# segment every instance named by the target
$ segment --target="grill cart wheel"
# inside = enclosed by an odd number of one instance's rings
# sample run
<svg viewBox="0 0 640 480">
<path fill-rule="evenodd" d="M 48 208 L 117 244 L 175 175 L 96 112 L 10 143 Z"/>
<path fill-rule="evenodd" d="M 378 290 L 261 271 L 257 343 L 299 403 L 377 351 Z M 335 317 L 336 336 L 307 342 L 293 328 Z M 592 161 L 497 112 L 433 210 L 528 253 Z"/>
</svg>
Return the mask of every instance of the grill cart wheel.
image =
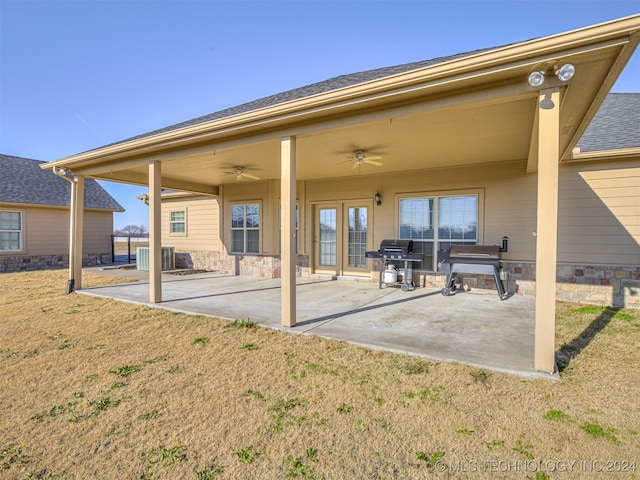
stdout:
<svg viewBox="0 0 640 480">
<path fill-rule="evenodd" d="M 445 287 L 446 288 L 443 288 L 441 292 L 443 296 L 449 296 L 450 293 L 449 289 Z"/>
</svg>

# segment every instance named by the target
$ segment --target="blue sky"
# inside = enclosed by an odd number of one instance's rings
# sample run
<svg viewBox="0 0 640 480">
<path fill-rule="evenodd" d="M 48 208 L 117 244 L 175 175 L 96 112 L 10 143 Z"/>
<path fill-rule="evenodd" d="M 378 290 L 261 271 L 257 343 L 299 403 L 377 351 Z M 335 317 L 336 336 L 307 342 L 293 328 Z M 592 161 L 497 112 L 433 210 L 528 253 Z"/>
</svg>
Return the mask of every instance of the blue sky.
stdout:
<svg viewBox="0 0 640 480">
<path fill-rule="evenodd" d="M 88 0 L 66 1 L 0 0 L 0 153 L 50 161 L 259 98 L 340 75 L 522 41 L 563 32 L 639 13 L 640 0 L 538 0 L 306 1 L 224 1 Z M 136 197 L 146 189 L 105 182 L 107 189 L 128 211 L 115 217 L 115 228 L 131 224 L 148 224 L 147 209 Z M 612 91 L 619 92 L 640 92 L 640 51 L 636 53 Z"/>
</svg>

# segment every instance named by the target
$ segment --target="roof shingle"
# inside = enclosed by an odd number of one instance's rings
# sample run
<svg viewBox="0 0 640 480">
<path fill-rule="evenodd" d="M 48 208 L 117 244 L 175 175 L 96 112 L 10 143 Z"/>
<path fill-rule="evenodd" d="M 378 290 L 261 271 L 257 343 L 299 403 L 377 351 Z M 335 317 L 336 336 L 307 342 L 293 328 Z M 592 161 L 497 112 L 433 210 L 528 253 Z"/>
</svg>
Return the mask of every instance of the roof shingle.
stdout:
<svg viewBox="0 0 640 480">
<path fill-rule="evenodd" d="M 640 93 L 612 93 L 607 96 L 577 144 L 581 152 L 595 152 L 636 147 L 640 147 Z"/>
<path fill-rule="evenodd" d="M 69 207 L 70 203 L 70 184 L 49 170 L 45 170 L 40 167 L 42 161 L 8 155 L 0 154 L 0 202 Z M 85 179 L 85 189 L 84 204 L 85 208 L 91 208 L 115 211 L 124 211 L 123 207 L 96 181 L 92 179 Z"/>
<path fill-rule="evenodd" d="M 111 145 L 123 143 L 192 126 L 265 108 L 283 103 L 316 95 L 419 69 L 502 48 L 509 45 L 503 45 L 426 60 L 343 75 L 266 97 L 145 133 L 117 142 Z M 605 100 L 577 145 L 584 152 L 589 152 L 634 147 L 640 147 L 640 94 L 632 93 L 630 94 L 609 94 Z"/>
<path fill-rule="evenodd" d="M 322 81 L 266 97 L 182 122 L 142 134 L 111 144 L 113 145 L 172 131 L 191 126 L 241 114 L 304 98 L 379 79 L 410 71 L 451 61 L 504 47 L 504 46 L 488 48 L 399 65 L 374 69 L 366 71 L 342 75 Z"/>
</svg>

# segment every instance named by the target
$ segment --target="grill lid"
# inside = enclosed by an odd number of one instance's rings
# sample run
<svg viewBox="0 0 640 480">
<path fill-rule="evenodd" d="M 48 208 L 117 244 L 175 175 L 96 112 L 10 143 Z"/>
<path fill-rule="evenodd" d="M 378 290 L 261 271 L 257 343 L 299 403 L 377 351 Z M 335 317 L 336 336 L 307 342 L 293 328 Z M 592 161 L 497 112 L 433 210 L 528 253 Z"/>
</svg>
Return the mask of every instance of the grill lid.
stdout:
<svg viewBox="0 0 640 480">
<path fill-rule="evenodd" d="M 474 259 L 483 260 L 497 260 L 501 259 L 500 247 L 496 245 L 455 245 L 450 248 L 449 258 L 450 262 L 453 260 L 458 260 L 464 262 L 465 260 L 470 261 Z"/>
<path fill-rule="evenodd" d="M 404 254 L 413 252 L 413 240 L 389 239 L 385 239 L 381 242 L 379 252 L 382 253 L 402 253 Z"/>
</svg>

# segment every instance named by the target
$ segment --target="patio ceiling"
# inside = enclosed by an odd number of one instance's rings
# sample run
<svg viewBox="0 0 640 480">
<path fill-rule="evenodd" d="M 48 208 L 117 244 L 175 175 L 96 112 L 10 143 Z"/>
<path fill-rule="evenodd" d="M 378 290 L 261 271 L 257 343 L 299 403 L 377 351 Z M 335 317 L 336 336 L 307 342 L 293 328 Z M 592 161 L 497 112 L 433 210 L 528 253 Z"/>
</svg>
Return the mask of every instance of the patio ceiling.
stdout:
<svg viewBox="0 0 640 480">
<path fill-rule="evenodd" d="M 542 87 L 559 86 L 562 91 L 560 117 L 560 160 L 566 160 L 638 43 L 639 15 L 606 24 L 485 52 L 444 63 L 200 124 L 119 143 L 47 164 L 46 168 L 63 167 L 77 174 L 112 181 L 148 185 L 149 161 L 162 161 L 162 186 L 166 188 L 216 194 L 220 185 L 238 181 L 231 173 L 237 165 L 263 180 L 280 178 L 280 139 L 284 136 L 297 136 L 297 180 L 303 180 L 408 171 L 447 166 L 522 160 L 529 172 L 536 171 L 537 102 L 540 91 L 527 85 L 527 75 L 533 71 L 571 62 L 577 73 L 569 83 L 563 84 L 553 77 Z M 353 169 L 348 157 L 356 148 L 382 157 L 383 166 L 366 165 Z"/>
</svg>

